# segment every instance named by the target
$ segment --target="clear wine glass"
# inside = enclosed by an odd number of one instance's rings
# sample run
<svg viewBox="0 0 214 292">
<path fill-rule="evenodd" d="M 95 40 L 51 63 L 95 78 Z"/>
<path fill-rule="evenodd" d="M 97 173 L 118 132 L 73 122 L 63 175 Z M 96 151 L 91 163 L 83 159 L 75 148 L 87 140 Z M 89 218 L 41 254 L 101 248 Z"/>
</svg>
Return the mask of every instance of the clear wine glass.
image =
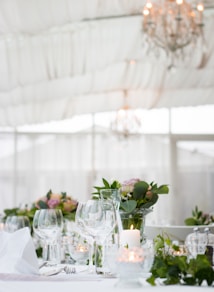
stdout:
<svg viewBox="0 0 214 292">
<path fill-rule="evenodd" d="M 121 200 L 121 196 L 120 191 L 119 189 L 102 189 L 104 190 L 100 190 L 100 197 L 104 204 L 108 203 L 113 204 L 116 218 L 115 217 L 116 222 L 115 229 L 113 233 L 112 238 L 115 244 L 119 243 L 119 234 L 123 228 L 122 227 L 121 217 L 120 214 L 119 209 Z"/>
<path fill-rule="evenodd" d="M 28 227 L 30 231 L 30 222 L 28 217 L 26 216 L 19 216 L 13 215 L 15 216 L 8 216 L 5 223 L 5 230 L 9 232 L 14 232 L 19 229 L 26 227 Z"/>
<path fill-rule="evenodd" d="M 37 228 L 37 232 L 41 238 L 45 241 L 45 249 L 43 253 L 43 259 L 50 265 L 54 265 L 60 263 L 61 259 L 60 244 L 60 240 L 63 228 L 63 217 L 62 213 L 60 209 L 42 209 L 39 213 L 38 218 L 35 217 L 34 228 L 38 227 Z"/>
<path fill-rule="evenodd" d="M 96 272 L 99 274 L 103 274 L 108 275 L 112 274 L 111 268 L 108 263 L 106 256 L 106 248 L 110 249 L 111 247 L 115 249 L 116 243 L 115 238 L 115 229 L 117 225 L 117 218 L 116 213 L 115 206 L 114 202 L 110 199 L 104 199 L 106 200 L 101 200 L 104 215 L 102 221 L 102 227 L 96 239 L 96 249 L 95 258 Z"/>
<path fill-rule="evenodd" d="M 89 263 L 89 272 L 91 273 L 95 273 L 95 268 L 93 263 L 94 247 L 96 243 L 96 239 L 98 235 L 101 231 L 104 226 L 104 212 L 103 205 L 101 200 L 92 200 L 92 199 L 85 202 L 79 202 L 78 205 L 76 212 L 75 220 L 77 225 L 82 231 L 84 235 L 88 237 L 91 247 L 90 246 Z"/>
<path fill-rule="evenodd" d="M 41 209 L 38 210 L 37 209 L 34 215 L 32 224 L 33 232 L 33 237 L 35 244 L 35 246 L 40 247 L 42 247 L 43 254 L 42 255 L 44 262 L 45 260 L 45 249 L 46 251 L 45 236 L 40 231 L 38 227 L 38 222 L 39 216 L 41 212 Z"/>
<path fill-rule="evenodd" d="M 73 259 L 74 263 L 74 264 L 81 265 L 86 265 L 88 260 L 89 260 L 89 252 L 90 246 L 86 236 L 84 237 L 82 232 L 76 228 L 69 236 L 67 240 L 67 251 L 69 254 L 72 261 Z"/>
</svg>

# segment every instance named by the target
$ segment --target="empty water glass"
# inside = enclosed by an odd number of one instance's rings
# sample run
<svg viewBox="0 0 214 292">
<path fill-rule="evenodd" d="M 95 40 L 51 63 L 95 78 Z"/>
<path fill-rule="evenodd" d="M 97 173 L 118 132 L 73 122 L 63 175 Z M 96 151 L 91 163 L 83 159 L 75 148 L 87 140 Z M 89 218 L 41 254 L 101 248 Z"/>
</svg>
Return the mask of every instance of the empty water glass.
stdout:
<svg viewBox="0 0 214 292">
<path fill-rule="evenodd" d="M 14 215 L 12 216 L 8 216 L 5 222 L 5 231 L 10 232 L 14 232 L 19 229 L 26 227 L 28 227 L 30 230 L 30 222 L 28 217 L 26 216 L 18 216 Z"/>
<path fill-rule="evenodd" d="M 52 265 L 59 264 L 61 260 L 60 240 L 63 227 L 63 216 L 61 210 L 57 209 L 42 209 L 38 211 L 40 212 L 35 213 L 33 224 L 34 229 L 40 237 L 44 242 L 43 251 L 43 259 L 49 264 L 47 265 Z"/>
</svg>

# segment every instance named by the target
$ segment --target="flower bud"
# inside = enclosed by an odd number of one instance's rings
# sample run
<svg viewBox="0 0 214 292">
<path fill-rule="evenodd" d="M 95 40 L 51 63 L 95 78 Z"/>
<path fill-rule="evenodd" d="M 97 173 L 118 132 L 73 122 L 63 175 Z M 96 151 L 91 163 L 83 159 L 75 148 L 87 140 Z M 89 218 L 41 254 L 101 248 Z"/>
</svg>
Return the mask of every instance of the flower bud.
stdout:
<svg viewBox="0 0 214 292">
<path fill-rule="evenodd" d="M 146 198 L 150 200 L 152 199 L 153 195 L 154 194 L 150 191 L 147 191 L 145 197 Z"/>
</svg>

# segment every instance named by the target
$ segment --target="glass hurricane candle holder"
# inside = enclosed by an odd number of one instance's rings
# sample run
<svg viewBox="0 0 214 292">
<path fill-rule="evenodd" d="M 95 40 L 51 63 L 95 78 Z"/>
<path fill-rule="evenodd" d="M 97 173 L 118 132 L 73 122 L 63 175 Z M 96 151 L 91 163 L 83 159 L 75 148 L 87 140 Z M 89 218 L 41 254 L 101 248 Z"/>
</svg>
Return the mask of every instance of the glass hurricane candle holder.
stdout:
<svg viewBox="0 0 214 292">
<path fill-rule="evenodd" d="M 69 254 L 71 260 L 73 260 L 75 264 L 85 265 L 87 262 L 89 258 L 89 244 L 87 240 L 81 233 L 77 231 L 73 231 L 68 237 L 67 235 L 66 244 L 66 254 Z"/>
<path fill-rule="evenodd" d="M 123 288 L 135 288 L 140 287 L 142 286 L 141 277 L 143 277 L 143 274 L 149 272 L 151 268 L 153 262 L 154 256 L 153 248 L 147 245 L 141 247 L 127 248 L 120 248 L 118 254 L 116 261 L 116 263 L 118 270 L 119 281 L 116 283 L 116 287 Z"/>
</svg>

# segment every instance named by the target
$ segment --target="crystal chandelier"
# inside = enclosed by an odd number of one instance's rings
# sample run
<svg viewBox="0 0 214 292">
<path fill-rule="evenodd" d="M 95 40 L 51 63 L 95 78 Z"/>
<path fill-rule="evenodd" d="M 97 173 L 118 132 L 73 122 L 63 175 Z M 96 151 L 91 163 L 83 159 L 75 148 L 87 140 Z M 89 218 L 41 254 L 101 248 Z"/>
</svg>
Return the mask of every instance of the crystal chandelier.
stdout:
<svg viewBox="0 0 214 292">
<path fill-rule="evenodd" d="M 176 60 L 184 60 L 187 54 L 191 55 L 194 49 L 199 41 L 202 47 L 204 45 L 203 26 L 204 26 L 203 17 L 204 6 L 202 2 L 197 1 L 196 6 L 192 7 L 186 0 L 165 0 L 157 1 L 147 0 L 147 1 L 143 9 L 143 28 L 149 47 L 149 51 L 153 51 L 160 55 L 160 50 L 165 51 L 166 55 L 170 58 L 170 62 L 169 69 L 175 65 Z M 203 48 L 201 48 L 201 59 L 203 54 Z"/>
<path fill-rule="evenodd" d="M 141 128 L 141 119 L 136 110 L 131 109 L 127 102 L 127 91 L 124 91 L 124 104 L 116 113 L 111 123 L 111 128 L 112 132 L 116 134 L 119 138 L 127 138 L 132 135 L 135 135 L 139 133 Z"/>
</svg>

